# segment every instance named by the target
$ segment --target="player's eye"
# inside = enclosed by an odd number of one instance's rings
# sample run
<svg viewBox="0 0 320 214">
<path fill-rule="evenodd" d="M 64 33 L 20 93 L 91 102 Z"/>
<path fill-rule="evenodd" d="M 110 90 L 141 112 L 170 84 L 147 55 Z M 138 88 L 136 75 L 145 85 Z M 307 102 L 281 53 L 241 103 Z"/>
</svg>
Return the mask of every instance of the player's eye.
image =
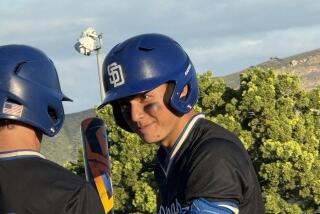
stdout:
<svg viewBox="0 0 320 214">
<path fill-rule="evenodd" d="M 150 95 L 146 94 L 144 94 L 143 99 L 146 100 L 150 98 Z"/>
<path fill-rule="evenodd" d="M 151 98 L 152 97 L 148 94 L 141 94 L 140 99 L 141 102 L 146 102 L 150 100 Z"/>
</svg>

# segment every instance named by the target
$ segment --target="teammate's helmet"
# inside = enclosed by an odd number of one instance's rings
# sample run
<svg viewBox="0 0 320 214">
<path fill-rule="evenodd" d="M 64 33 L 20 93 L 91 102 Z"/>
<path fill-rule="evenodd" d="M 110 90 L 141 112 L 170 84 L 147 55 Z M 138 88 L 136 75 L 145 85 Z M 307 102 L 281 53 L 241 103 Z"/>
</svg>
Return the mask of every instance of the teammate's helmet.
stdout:
<svg viewBox="0 0 320 214">
<path fill-rule="evenodd" d="M 62 101 L 72 101 L 62 93 L 57 73 L 53 62 L 41 51 L 35 48 L 23 45 L 6 45 L 0 47 L 0 119 L 6 119 L 18 121 L 28 124 L 39 129 L 48 136 L 53 136 L 59 132 L 64 120 L 64 113 Z"/>
<path fill-rule="evenodd" d="M 158 34 L 143 34 L 131 38 L 115 46 L 106 57 L 103 64 L 103 74 L 104 87 L 106 94 L 105 98 L 100 108 L 109 103 L 113 104 L 113 111 L 117 124 L 130 132 L 130 129 L 123 119 L 119 110 L 115 105 L 114 101 L 129 96 L 145 92 L 153 89 L 164 83 L 172 82 L 174 85 L 169 101 L 169 107 L 179 114 L 183 114 L 189 112 L 197 100 L 199 94 L 194 66 L 186 53 L 180 45 L 172 39 L 164 35 Z M 189 85 L 189 92 L 186 98 L 181 99 L 180 95 L 185 85 Z"/>
</svg>

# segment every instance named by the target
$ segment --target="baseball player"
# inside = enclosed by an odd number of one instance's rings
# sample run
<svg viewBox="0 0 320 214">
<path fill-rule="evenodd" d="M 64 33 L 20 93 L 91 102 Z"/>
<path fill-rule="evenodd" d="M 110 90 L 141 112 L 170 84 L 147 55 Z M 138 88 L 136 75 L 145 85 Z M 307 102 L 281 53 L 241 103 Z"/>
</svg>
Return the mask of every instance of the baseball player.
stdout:
<svg viewBox="0 0 320 214">
<path fill-rule="evenodd" d="M 83 179 L 60 166 L 48 160 L 39 153 L 41 144 L 42 135 L 45 134 L 51 137 L 58 133 L 64 121 L 64 113 L 62 101 L 71 101 L 61 91 L 57 74 L 54 64 L 41 50 L 25 45 L 5 45 L 0 47 L 0 214 L 7 214 L 76 214 L 100 214 L 104 213 L 98 194 L 92 186 Z"/>
<path fill-rule="evenodd" d="M 189 57 L 180 45 L 172 39 L 164 35 L 156 34 L 144 34 L 130 38 L 114 47 L 105 58 L 103 66 L 104 76 L 103 76 L 106 95 L 100 108 L 107 104 L 111 104 L 113 108 L 113 113 L 116 123 L 125 130 L 138 134 L 143 141 L 150 144 L 156 143 L 160 145 L 157 155 L 157 164 L 155 170 L 155 176 L 158 186 L 157 197 L 159 214 L 187 213 L 192 214 L 208 213 L 231 214 L 264 214 L 264 208 L 259 184 L 250 158 L 239 139 L 232 133 L 218 125 L 206 119 L 204 115 L 195 111 L 193 107 L 197 101 L 199 93 L 198 89 L 195 69 Z"/>
</svg>

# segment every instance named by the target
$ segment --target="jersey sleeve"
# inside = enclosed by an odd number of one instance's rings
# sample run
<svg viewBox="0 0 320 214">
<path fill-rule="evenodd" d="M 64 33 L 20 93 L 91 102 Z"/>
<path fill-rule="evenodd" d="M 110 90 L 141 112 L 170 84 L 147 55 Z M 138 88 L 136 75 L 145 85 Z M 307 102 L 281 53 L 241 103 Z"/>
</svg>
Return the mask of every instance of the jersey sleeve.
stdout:
<svg viewBox="0 0 320 214">
<path fill-rule="evenodd" d="M 250 185 L 254 186 L 254 182 L 252 178 L 249 160 L 245 150 L 235 143 L 222 139 L 215 139 L 213 140 L 208 140 L 200 145 L 192 154 L 189 165 L 187 175 L 187 183 L 185 191 L 186 200 L 190 202 L 199 198 L 203 198 L 209 201 L 226 201 L 238 204 L 247 199 L 243 196 L 247 194 L 251 189 Z"/>
<path fill-rule="evenodd" d="M 202 198 L 192 200 L 192 204 L 188 207 L 182 209 L 182 214 L 214 214 L 212 213 L 219 214 L 239 214 L 239 210 L 237 205 L 233 203 L 229 202 L 210 202 Z"/>
</svg>

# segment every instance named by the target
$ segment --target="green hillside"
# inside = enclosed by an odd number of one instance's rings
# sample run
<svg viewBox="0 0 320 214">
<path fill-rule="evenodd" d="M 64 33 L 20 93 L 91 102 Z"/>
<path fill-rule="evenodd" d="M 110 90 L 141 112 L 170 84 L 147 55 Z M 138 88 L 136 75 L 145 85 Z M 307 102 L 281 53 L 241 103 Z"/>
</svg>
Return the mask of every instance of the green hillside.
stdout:
<svg viewBox="0 0 320 214">
<path fill-rule="evenodd" d="M 301 83 L 303 88 L 308 90 L 314 88 L 320 84 L 320 49 L 315 50 L 306 52 L 285 58 L 281 59 L 276 57 L 272 57 L 267 61 L 262 63 L 254 66 L 262 68 L 262 69 L 273 68 L 280 74 L 289 73 L 295 75 L 301 76 Z M 239 74 L 246 69 L 242 70 L 242 71 L 228 75 L 222 77 L 225 81 L 228 86 L 235 88 L 239 87 Z"/>
</svg>

